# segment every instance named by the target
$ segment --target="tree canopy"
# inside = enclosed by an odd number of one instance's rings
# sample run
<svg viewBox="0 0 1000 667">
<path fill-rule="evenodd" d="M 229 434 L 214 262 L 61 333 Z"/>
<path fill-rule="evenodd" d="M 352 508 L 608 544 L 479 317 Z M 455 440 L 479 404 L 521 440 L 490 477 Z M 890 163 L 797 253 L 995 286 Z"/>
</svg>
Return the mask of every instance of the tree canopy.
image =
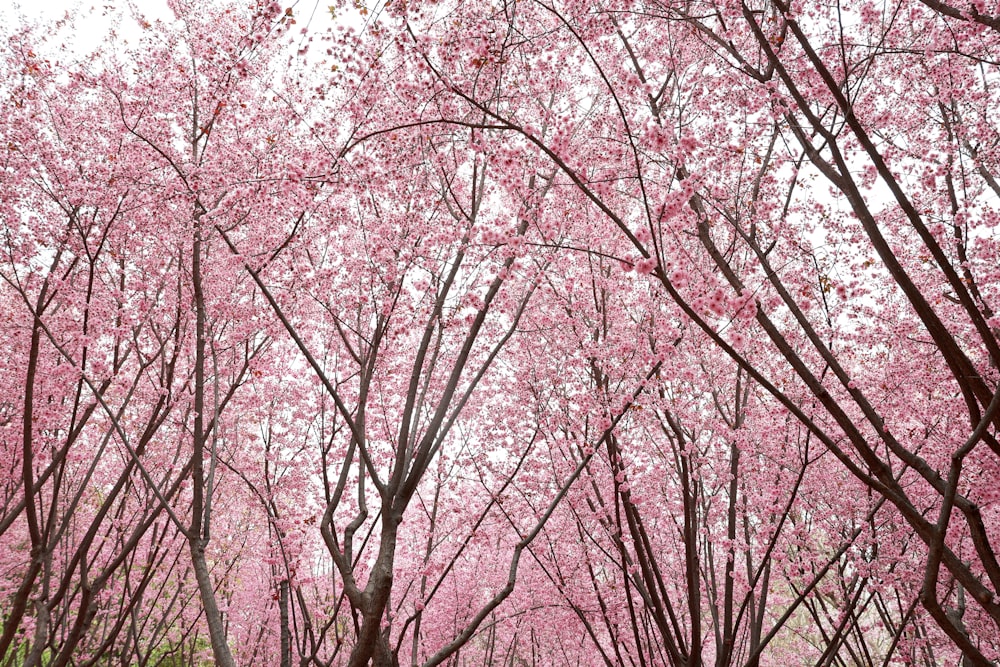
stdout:
<svg viewBox="0 0 1000 667">
<path fill-rule="evenodd" d="M 399 0 L 286 6 L 270 0 L 168 0 L 173 20 L 151 20 L 131 6 L 93 53 L 65 47 L 78 17 L 3 29 L 0 287 L 0 665 L 527 665 L 538 666 L 995 665 L 1000 658 L 1000 181 L 1000 4 L 930 0 Z"/>
</svg>

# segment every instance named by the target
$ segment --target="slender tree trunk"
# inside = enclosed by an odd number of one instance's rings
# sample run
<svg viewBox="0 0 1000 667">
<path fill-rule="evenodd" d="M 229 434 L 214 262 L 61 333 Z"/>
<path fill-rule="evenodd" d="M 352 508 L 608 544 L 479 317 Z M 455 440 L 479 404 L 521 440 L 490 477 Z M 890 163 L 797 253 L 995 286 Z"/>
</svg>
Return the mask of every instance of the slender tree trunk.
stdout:
<svg viewBox="0 0 1000 667">
<path fill-rule="evenodd" d="M 289 625 L 289 583 L 287 579 L 279 582 L 279 603 L 281 667 L 291 667 L 292 662 L 291 647 L 291 637 Z"/>
<path fill-rule="evenodd" d="M 210 518 L 207 504 L 210 499 L 206 498 L 204 462 L 206 433 L 204 424 L 206 347 L 205 330 L 205 308 L 201 277 L 201 260 L 202 244 L 197 213 L 195 219 L 196 227 L 192 263 L 192 276 L 196 315 L 196 349 L 194 395 L 193 479 L 192 524 L 188 535 L 191 557 L 208 626 L 213 653 L 217 665 L 221 667 L 236 667 L 228 645 L 222 616 L 217 603 L 214 587 L 206 560 L 205 553 L 210 537 Z"/>
<path fill-rule="evenodd" d="M 217 665 L 224 667 L 236 667 L 228 646 L 222 615 L 219 609 L 211 576 L 205 556 L 206 541 L 196 537 L 189 540 L 193 566 L 200 594 L 204 609 L 214 656 Z"/>
<path fill-rule="evenodd" d="M 44 649 L 46 645 L 49 632 L 50 613 L 46 591 L 35 603 L 36 614 L 35 619 L 36 624 L 31 651 L 26 658 L 23 667 L 35 667 L 42 664 L 42 658 Z M 47 583 L 43 585 L 43 589 L 48 589 Z"/>
</svg>

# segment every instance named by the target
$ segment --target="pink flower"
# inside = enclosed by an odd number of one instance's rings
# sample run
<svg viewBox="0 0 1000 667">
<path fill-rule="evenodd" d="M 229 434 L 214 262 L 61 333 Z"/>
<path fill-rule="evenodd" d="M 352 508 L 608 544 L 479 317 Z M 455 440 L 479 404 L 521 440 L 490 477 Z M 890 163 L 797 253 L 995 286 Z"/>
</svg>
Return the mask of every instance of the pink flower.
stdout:
<svg viewBox="0 0 1000 667">
<path fill-rule="evenodd" d="M 649 275 L 654 271 L 657 265 L 655 258 L 646 258 L 636 262 L 635 267 L 636 272 L 642 275 Z"/>
</svg>

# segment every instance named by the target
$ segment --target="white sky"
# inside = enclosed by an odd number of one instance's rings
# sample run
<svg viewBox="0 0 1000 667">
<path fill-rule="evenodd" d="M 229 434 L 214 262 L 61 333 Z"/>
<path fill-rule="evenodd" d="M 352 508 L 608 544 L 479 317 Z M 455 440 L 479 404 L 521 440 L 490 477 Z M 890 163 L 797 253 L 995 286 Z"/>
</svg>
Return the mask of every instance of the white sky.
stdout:
<svg viewBox="0 0 1000 667">
<path fill-rule="evenodd" d="M 167 0 L 17 0 L 9 1 L 0 0 L 0 40 L 15 29 L 24 20 L 28 21 L 53 22 L 63 18 L 68 11 L 76 20 L 76 29 L 66 37 L 60 36 L 77 54 L 89 53 L 102 43 L 112 26 L 112 18 L 122 14 L 129 16 L 128 6 L 135 7 L 149 20 L 173 21 L 173 12 L 167 7 Z M 278 0 L 283 7 L 294 7 L 296 17 L 303 25 L 320 26 L 325 30 L 330 20 L 325 4 L 319 0 Z M 336 21 L 345 23 L 357 30 L 362 30 L 372 15 L 363 16 L 349 5 L 337 13 Z M 118 34 L 131 43 L 140 40 L 143 31 L 127 18 L 118 28 Z M 369 1 L 360 4 L 373 4 Z"/>
<path fill-rule="evenodd" d="M 112 24 L 106 13 L 106 7 L 126 7 L 126 2 L 122 0 L 17 0 L 0 6 L 0 35 L 8 33 L 23 20 L 46 22 L 60 20 L 68 12 L 78 19 L 78 25 L 72 36 L 72 45 L 78 53 L 85 53 L 91 51 L 103 41 Z M 172 13 L 167 6 L 167 0 L 131 0 L 131 4 L 136 7 L 150 19 L 172 19 Z M 134 26 L 137 40 L 140 33 L 139 29 L 128 21 L 121 25 L 120 33 L 127 39 Z"/>
</svg>

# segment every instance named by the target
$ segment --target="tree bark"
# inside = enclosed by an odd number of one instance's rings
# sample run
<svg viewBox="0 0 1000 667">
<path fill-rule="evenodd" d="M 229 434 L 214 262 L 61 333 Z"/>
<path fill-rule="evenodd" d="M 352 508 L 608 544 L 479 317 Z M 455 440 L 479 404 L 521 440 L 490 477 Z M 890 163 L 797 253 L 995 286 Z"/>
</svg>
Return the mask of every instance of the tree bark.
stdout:
<svg viewBox="0 0 1000 667">
<path fill-rule="evenodd" d="M 280 635 L 281 667 L 291 667 L 291 638 L 289 624 L 289 583 L 286 579 L 279 583 L 279 599 Z"/>
</svg>

